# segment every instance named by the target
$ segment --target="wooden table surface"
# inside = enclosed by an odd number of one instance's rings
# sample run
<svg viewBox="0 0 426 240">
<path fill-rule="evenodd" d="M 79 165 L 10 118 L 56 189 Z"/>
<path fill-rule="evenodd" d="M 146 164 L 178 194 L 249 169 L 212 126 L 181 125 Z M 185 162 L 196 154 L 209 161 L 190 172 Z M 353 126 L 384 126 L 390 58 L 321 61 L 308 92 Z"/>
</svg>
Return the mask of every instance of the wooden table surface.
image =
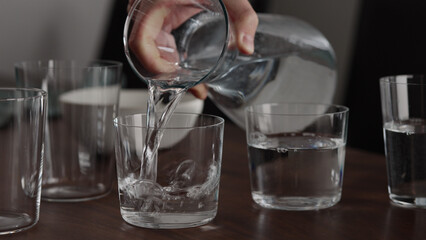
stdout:
<svg viewBox="0 0 426 240">
<path fill-rule="evenodd" d="M 26 239 L 61 240 L 74 239 L 78 240 L 91 239 L 159 239 L 200 239 L 204 240 L 215 239 L 295 239 L 299 240 L 310 239 L 426 239 L 426 209 L 410 209 L 393 206 L 388 200 L 385 161 L 384 156 L 354 149 L 347 149 L 342 198 L 338 204 L 330 208 L 317 211 L 287 211 L 262 209 L 251 200 L 248 165 L 244 131 L 229 123 L 225 126 L 225 134 L 219 202 L 219 208 L 216 218 L 210 223 L 201 227 L 173 230 L 161 230 L 138 228 L 128 224 L 120 217 L 118 198 L 116 187 L 106 198 L 90 201 L 77 203 L 58 203 L 42 202 L 41 206 L 40 221 L 35 227 L 26 231 L 12 235 L 0 237 L 0 239 Z"/>
</svg>

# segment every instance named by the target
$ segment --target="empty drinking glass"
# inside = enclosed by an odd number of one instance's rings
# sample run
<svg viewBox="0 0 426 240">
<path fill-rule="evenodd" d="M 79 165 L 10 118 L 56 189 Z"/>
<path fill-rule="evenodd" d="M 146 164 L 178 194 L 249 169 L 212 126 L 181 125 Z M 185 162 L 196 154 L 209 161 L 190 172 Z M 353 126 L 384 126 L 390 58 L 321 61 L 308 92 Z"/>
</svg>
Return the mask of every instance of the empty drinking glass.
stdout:
<svg viewBox="0 0 426 240">
<path fill-rule="evenodd" d="M 46 154 L 43 177 L 42 199 L 50 201 L 81 201 L 99 198 L 108 194 L 112 188 L 112 184 L 115 178 L 114 159 L 114 138 L 112 122 L 117 113 L 120 85 L 121 63 L 112 61 L 100 61 L 86 62 L 50 60 L 46 61 L 33 61 L 17 63 L 15 67 L 16 73 L 16 79 L 18 86 L 42 88 L 48 92 L 49 96 L 48 104 L 49 110 L 46 132 Z"/>
<path fill-rule="evenodd" d="M 39 89 L 7 88 L 0 88 L 0 154 L 1 158 L 0 165 L 0 235 L 18 232 L 30 228 L 39 221 L 42 168 L 44 153 L 44 131 L 47 113 L 46 109 L 47 105 L 47 96 L 46 92 Z"/>
</svg>

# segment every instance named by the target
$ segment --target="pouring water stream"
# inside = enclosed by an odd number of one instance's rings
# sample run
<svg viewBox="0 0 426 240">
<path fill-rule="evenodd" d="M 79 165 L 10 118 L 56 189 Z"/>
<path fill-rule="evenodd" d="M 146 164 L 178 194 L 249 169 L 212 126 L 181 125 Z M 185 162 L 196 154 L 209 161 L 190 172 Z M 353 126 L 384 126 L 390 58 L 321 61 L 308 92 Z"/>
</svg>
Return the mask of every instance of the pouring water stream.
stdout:
<svg viewBox="0 0 426 240">
<path fill-rule="evenodd" d="M 156 43 L 159 54 L 172 61 L 168 63 L 177 67 L 175 72 L 153 72 L 148 69 L 130 46 L 131 35 L 138 32 L 135 28 L 148 26 L 143 18 L 155 8 L 155 2 L 148 0 L 136 0 L 126 21 L 124 32 L 124 43 L 126 56 L 135 73 L 147 83 L 149 92 L 147 119 L 147 134 L 144 142 L 140 173 L 140 180 L 147 179 L 155 182 L 157 165 L 156 156 L 161 140 L 163 130 L 177 105 L 188 89 L 201 82 L 206 83 L 209 87 L 209 96 L 218 107 L 241 128 L 244 124 L 243 109 L 248 105 L 266 102 L 275 102 L 293 100 L 313 102 L 332 103 L 337 80 L 336 65 L 334 52 L 328 41 L 317 29 L 302 21 L 290 17 L 267 14 L 259 14 L 259 24 L 255 38 L 255 51 L 252 56 L 240 55 L 233 44 L 226 10 L 221 0 L 193 0 L 169 1 L 172 5 L 170 11 L 175 7 L 180 10 L 182 2 L 186 3 L 185 7 L 197 8 L 197 13 L 175 28 L 170 32 L 166 32 L 173 40 L 174 47 Z M 157 107 L 162 103 L 168 103 L 161 110 Z M 168 1 L 157 1 L 163 3 Z"/>
</svg>

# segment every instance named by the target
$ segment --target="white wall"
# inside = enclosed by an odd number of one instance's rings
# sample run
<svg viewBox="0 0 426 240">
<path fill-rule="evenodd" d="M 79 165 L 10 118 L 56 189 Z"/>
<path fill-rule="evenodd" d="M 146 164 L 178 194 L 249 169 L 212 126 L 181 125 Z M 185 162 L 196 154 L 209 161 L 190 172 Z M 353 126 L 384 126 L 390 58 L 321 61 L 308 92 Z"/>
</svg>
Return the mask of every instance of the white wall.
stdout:
<svg viewBox="0 0 426 240">
<path fill-rule="evenodd" d="M 361 0 L 269 0 L 268 12 L 290 15 L 306 21 L 321 31 L 330 42 L 335 51 L 338 63 L 338 82 L 337 91 L 335 99 L 335 103 L 342 103 L 345 92 L 348 75 L 349 66 L 353 51 L 354 37 L 355 37 L 358 18 L 358 14 Z"/>
<path fill-rule="evenodd" d="M 0 86 L 14 85 L 14 75 L 13 64 L 18 61 L 27 60 L 52 59 L 72 59 L 85 60 L 96 58 L 103 41 L 105 27 L 108 25 L 110 9 L 113 4 L 113 0 L 0 0 Z"/>
</svg>

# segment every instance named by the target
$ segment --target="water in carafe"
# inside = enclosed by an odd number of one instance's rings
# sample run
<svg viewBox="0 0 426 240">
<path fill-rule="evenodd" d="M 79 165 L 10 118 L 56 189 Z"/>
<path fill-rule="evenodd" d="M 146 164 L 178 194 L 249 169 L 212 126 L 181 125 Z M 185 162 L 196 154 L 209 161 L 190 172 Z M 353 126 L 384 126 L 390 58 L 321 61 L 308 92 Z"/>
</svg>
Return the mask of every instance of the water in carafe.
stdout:
<svg viewBox="0 0 426 240">
<path fill-rule="evenodd" d="M 220 65 L 201 81 L 208 85 L 210 99 L 231 119 L 240 126 L 244 128 L 244 108 L 249 105 L 270 102 L 311 102 L 332 103 L 337 79 L 336 62 L 334 52 L 328 40 L 316 29 L 307 23 L 292 17 L 268 14 L 258 14 L 259 24 L 255 37 L 255 52 L 251 55 L 243 55 L 231 46 L 224 55 Z M 215 61 L 222 52 L 223 35 L 220 21 L 213 18 L 209 18 L 195 30 L 194 26 L 188 26 L 183 29 L 192 31 L 191 37 L 185 37 L 190 41 L 181 45 L 191 47 L 184 65 L 195 69 L 207 64 L 211 61 Z"/>
</svg>

